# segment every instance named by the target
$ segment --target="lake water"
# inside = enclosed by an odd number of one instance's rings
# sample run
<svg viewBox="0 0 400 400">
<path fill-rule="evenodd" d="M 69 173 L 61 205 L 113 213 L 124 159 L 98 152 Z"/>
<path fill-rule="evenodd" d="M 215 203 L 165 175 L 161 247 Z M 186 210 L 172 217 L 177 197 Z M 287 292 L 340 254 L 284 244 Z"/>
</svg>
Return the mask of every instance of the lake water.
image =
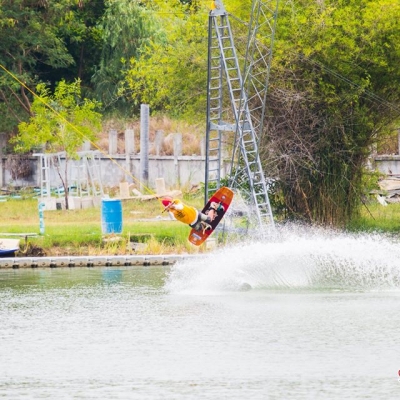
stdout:
<svg viewBox="0 0 400 400">
<path fill-rule="evenodd" d="M 400 395 L 399 371 L 400 367 L 400 245 L 380 235 L 353 236 L 316 232 L 305 235 L 290 231 L 272 243 L 249 242 L 181 262 L 172 267 L 149 267 L 0 270 L 0 398 L 15 399 L 320 399 L 398 399 Z"/>
</svg>

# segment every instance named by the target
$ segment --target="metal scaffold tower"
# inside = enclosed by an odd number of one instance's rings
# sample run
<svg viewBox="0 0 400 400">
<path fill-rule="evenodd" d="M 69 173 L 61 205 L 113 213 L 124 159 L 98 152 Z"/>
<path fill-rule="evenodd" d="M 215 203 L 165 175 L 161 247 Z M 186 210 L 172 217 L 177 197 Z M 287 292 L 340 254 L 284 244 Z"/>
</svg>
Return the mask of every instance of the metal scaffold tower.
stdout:
<svg viewBox="0 0 400 400">
<path fill-rule="evenodd" d="M 229 186 L 241 193 L 249 203 L 260 227 L 268 223 L 273 226 L 274 222 L 268 194 L 268 181 L 265 177 L 259 151 L 260 139 L 262 135 L 265 115 L 266 96 L 278 7 L 278 1 L 267 1 L 253 0 L 249 23 L 247 22 L 247 43 L 236 49 L 228 14 L 221 0 L 216 0 L 209 16 L 208 49 L 208 74 L 205 193 L 206 199 L 210 198 L 212 192 L 221 186 L 221 180 L 224 175 L 230 176 Z"/>
</svg>

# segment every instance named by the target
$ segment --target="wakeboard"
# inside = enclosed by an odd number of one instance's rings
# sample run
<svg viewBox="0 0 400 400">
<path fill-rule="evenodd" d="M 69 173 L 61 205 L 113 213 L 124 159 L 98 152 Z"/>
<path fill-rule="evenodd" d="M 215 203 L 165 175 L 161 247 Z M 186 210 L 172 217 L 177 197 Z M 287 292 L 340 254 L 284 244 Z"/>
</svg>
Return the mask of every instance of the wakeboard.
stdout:
<svg viewBox="0 0 400 400">
<path fill-rule="evenodd" d="M 229 207 L 231 203 L 233 198 L 233 194 L 232 190 L 227 187 L 222 187 L 217 190 L 209 200 L 203 209 L 202 212 L 206 214 L 212 202 L 216 202 L 219 206 L 217 210 L 216 216 L 214 220 L 210 224 L 212 229 L 203 231 L 203 229 L 199 230 L 192 228 L 188 239 L 191 243 L 198 246 L 202 244 L 214 231 L 222 219 Z"/>
</svg>

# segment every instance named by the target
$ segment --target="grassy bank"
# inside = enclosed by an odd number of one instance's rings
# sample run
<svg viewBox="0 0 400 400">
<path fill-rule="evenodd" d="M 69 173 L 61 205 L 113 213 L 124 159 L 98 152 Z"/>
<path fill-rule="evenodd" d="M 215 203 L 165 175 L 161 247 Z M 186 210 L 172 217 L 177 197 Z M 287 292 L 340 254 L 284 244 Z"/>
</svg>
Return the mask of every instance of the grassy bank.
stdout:
<svg viewBox="0 0 400 400">
<path fill-rule="evenodd" d="M 207 252 L 206 245 L 196 247 L 188 242 L 189 227 L 177 221 L 170 220 L 167 214 L 162 212 L 162 204 L 157 200 L 145 201 L 131 199 L 123 201 L 123 231 L 121 235 L 108 235 L 105 239 L 101 229 L 101 211 L 100 207 L 78 210 L 57 210 L 44 212 L 45 234 L 29 238 L 27 247 L 21 237 L 21 255 L 33 256 L 98 255 L 157 254 L 188 253 Z M 27 199 L 9 199 L 5 202 L 0 203 L 1 218 L 0 222 L 0 237 L 5 237 L 1 233 L 39 233 L 39 222 L 38 203 L 37 199 L 29 198 Z M 347 227 L 348 231 L 384 232 L 396 234 L 400 234 L 400 204 L 389 204 L 386 208 L 377 203 L 362 208 L 360 217 L 352 221 Z M 186 202 L 198 208 L 202 208 L 202 195 L 185 197 Z"/>
<path fill-rule="evenodd" d="M 395 234 L 400 234 L 400 203 L 394 203 L 383 206 L 375 201 L 374 203 L 363 206 L 361 210 L 361 214 L 359 218 L 355 219 L 348 224 L 347 229 L 351 231 L 376 232 L 383 232 Z"/>
<path fill-rule="evenodd" d="M 76 210 L 64 210 L 44 211 L 45 234 L 29 238 L 27 249 L 22 238 L 21 243 L 21 250 L 27 255 L 97 255 L 108 254 L 112 255 L 190 253 L 205 251 L 205 246 L 199 248 L 190 244 L 187 239 L 190 227 L 177 221 L 171 220 L 167 213 L 162 213 L 163 207 L 158 200 L 143 201 L 131 199 L 122 201 L 123 215 L 123 232 L 119 235 L 103 235 L 101 227 L 101 207 Z M 0 223 L 0 237 L 5 237 L 1 233 L 39 233 L 39 222 L 38 199 L 9 199 L 5 202 L 0 203 L 1 218 Z M 199 196 L 184 199 L 190 204 L 201 209 L 203 199 Z"/>
</svg>

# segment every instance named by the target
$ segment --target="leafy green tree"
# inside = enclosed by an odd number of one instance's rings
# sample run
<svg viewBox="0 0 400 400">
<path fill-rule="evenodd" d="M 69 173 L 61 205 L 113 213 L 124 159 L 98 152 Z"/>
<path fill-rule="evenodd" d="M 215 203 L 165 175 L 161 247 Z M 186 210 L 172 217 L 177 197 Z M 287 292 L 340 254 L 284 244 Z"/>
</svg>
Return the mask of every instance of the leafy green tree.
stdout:
<svg viewBox="0 0 400 400">
<path fill-rule="evenodd" d="M 175 117 L 179 116 L 198 119 L 198 112 L 204 113 L 206 101 L 207 61 L 207 37 L 208 9 L 199 7 L 199 3 L 193 1 L 189 4 L 183 4 L 177 0 L 157 3 L 157 7 L 153 9 L 155 21 L 163 33 L 157 36 L 156 40 L 150 40 L 141 50 L 138 58 L 130 58 L 130 68 L 126 75 L 126 81 L 131 93 L 132 98 L 137 109 L 141 103 L 148 103 L 153 111 L 166 112 Z"/>
<path fill-rule="evenodd" d="M 2 67 L 0 77 L 0 109 L 5 111 L 5 117 L 0 123 L 0 128 L 8 130 L 22 121 L 28 119 L 31 114 L 31 107 L 32 95 L 29 90 L 41 82 L 51 83 L 52 89 L 62 79 L 72 80 L 78 77 L 86 84 L 82 87 L 87 88 L 94 71 L 94 64 L 98 62 L 102 40 L 100 30 L 95 26 L 103 11 L 102 0 L 89 0 L 85 1 L 67 0 L 49 1 L 33 0 L 0 0 L 1 9 L 0 18 L 0 63 Z"/>
<path fill-rule="evenodd" d="M 362 179 L 372 146 L 393 128 L 393 124 L 399 117 L 400 91 L 400 45 L 397 39 L 400 35 L 400 4 L 387 0 L 363 0 L 343 1 L 334 0 L 321 2 L 302 1 L 281 10 L 278 26 L 276 48 L 270 88 L 268 129 L 264 144 L 264 157 L 268 175 L 278 177 L 278 187 L 282 190 L 284 207 L 290 216 L 328 225 L 344 225 L 358 212 L 363 188 Z"/>
<path fill-rule="evenodd" d="M 99 21 L 103 16 L 105 9 L 104 0 L 92 0 L 78 1 L 69 0 L 69 3 L 62 18 L 57 22 L 58 34 L 65 44 L 67 51 L 72 57 L 74 62 L 66 67 L 41 69 L 41 76 L 49 76 L 53 87 L 62 79 L 71 81 L 77 78 L 81 80 L 82 84 L 82 90 L 85 95 L 92 96 L 93 92 L 93 85 L 91 81 L 93 76 L 96 71 L 96 67 L 100 60 L 103 43 L 103 34 L 102 29 L 99 25 Z"/>
<path fill-rule="evenodd" d="M 32 104 L 32 116 L 28 122 L 22 122 L 18 127 L 19 133 L 13 140 L 17 152 L 26 152 L 41 145 L 45 145 L 45 151 L 49 153 L 65 152 L 66 158 L 63 174 L 59 169 L 59 175 L 64 187 L 66 207 L 68 209 L 68 161 L 76 157 L 79 149 L 86 140 L 95 141 L 101 128 L 101 115 L 95 110 L 101 105 L 95 101 L 81 98 L 81 82 L 77 80 L 71 84 L 61 81 L 57 86 L 53 95 L 43 83 L 37 86 L 38 97 L 35 98 Z"/>
<path fill-rule="evenodd" d="M 130 68 L 126 77 L 126 82 L 130 89 L 133 100 L 136 106 L 145 103 L 149 104 L 152 110 L 158 112 L 166 112 L 175 117 L 197 121 L 205 121 L 207 79 L 208 22 L 211 2 L 173 0 L 166 2 L 158 2 L 152 8 L 158 25 L 164 34 L 149 42 L 141 51 L 139 57 L 130 59 Z M 231 25 L 235 29 L 234 38 L 243 51 L 242 57 L 245 51 L 243 47 L 247 40 L 248 26 L 251 10 L 252 0 L 231 0 L 223 3 L 230 16 Z M 154 2 L 142 2 L 146 5 Z"/>
<path fill-rule="evenodd" d="M 149 44 L 151 40 L 156 41 L 160 32 L 153 14 L 153 10 L 143 7 L 143 1 L 121 0 L 119 2 L 107 0 L 105 11 L 97 28 L 101 31 L 102 43 L 102 50 L 97 67 L 92 80 L 95 86 L 95 96 L 102 102 L 105 109 L 111 110 L 116 108 L 123 112 L 130 111 L 131 105 L 130 96 L 125 92 L 124 81 L 124 75 L 127 69 L 127 60 L 137 58 L 143 48 Z"/>
<path fill-rule="evenodd" d="M 62 17 L 63 7 L 53 2 L 35 2 L 24 0 L 1 0 L 2 13 L 1 17 L 3 22 L 9 21 L 0 25 L 0 63 L 4 67 L 0 79 L 0 101 L 7 105 L 9 113 L 19 119 L 19 115 L 13 111 L 16 103 L 23 109 L 27 116 L 31 116 L 31 96 L 26 87 L 34 87 L 38 80 L 35 71 L 35 67 L 40 64 L 45 64 L 56 68 L 73 64 L 73 59 L 67 51 L 64 43 L 58 36 L 58 30 L 55 22 Z"/>
<path fill-rule="evenodd" d="M 289 216 L 324 224 L 343 225 L 358 212 L 363 188 L 362 183 L 364 168 L 372 146 L 391 129 L 398 116 L 400 94 L 399 5 L 391 0 L 327 0 L 315 2 L 301 1 L 281 3 L 271 72 L 266 131 L 261 147 L 265 168 L 268 176 L 277 177 L 277 195 Z M 207 10 L 203 8 L 189 8 L 177 1 L 161 3 L 156 11 L 160 26 L 165 33 L 165 40 L 151 43 L 142 50 L 139 58 L 131 59 L 131 67 L 127 75 L 127 82 L 137 105 L 143 102 L 150 104 L 152 110 L 169 113 L 175 116 L 192 116 L 204 118 L 206 88 Z M 251 0 L 224 2 L 228 11 L 241 20 L 248 23 Z M 235 42 L 240 47 L 246 42 L 238 34 L 247 34 L 243 26 L 235 34 Z"/>
</svg>

